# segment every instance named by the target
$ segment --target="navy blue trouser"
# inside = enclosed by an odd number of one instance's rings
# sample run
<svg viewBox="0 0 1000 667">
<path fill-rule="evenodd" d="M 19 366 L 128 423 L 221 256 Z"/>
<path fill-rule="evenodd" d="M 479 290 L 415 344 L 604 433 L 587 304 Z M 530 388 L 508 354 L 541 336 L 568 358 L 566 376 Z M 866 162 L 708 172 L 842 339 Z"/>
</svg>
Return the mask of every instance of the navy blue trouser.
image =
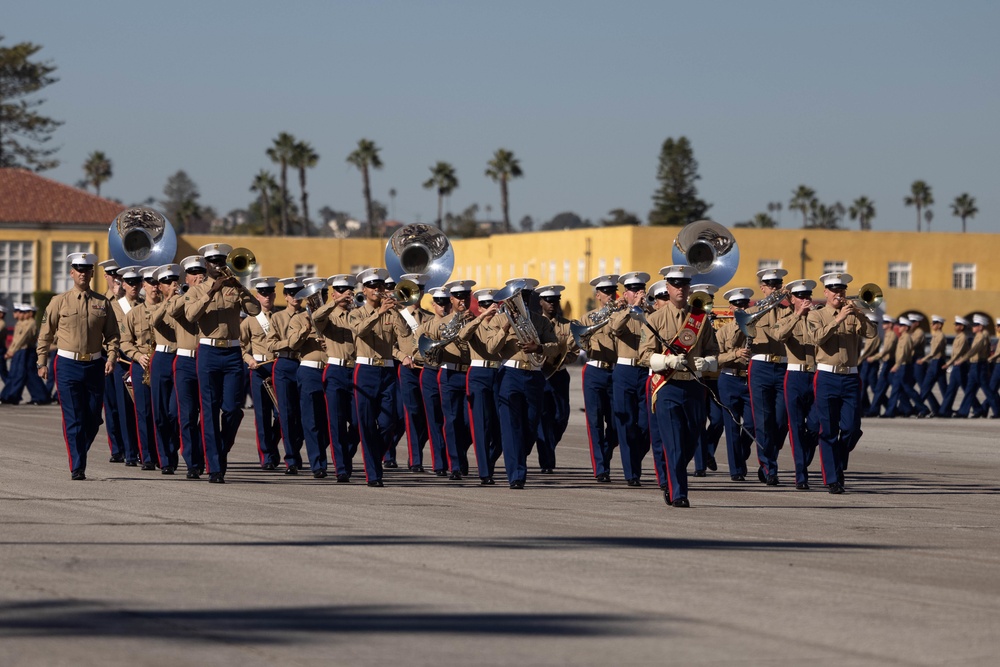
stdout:
<svg viewBox="0 0 1000 667">
<path fill-rule="evenodd" d="M 808 468 L 813 459 L 818 442 L 819 423 L 814 393 L 814 373 L 802 371 L 786 371 L 784 393 L 788 422 L 789 436 L 795 468 L 795 483 L 808 483 Z"/>
<path fill-rule="evenodd" d="M 25 361 L 26 349 L 15 351 L 10 360 L 10 369 L 2 392 L 0 392 L 0 400 L 7 402 L 16 404 L 20 402 L 27 379 L 25 373 Z"/>
<path fill-rule="evenodd" d="M 390 436 L 390 440 L 386 451 L 383 458 L 383 463 L 397 463 L 397 451 L 398 443 L 405 433 L 406 416 L 405 405 L 397 388 L 396 401 L 396 417 L 394 431 Z M 401 363 L 397 368 L 402 368 Z M 397 381 L 398 379 L 398 369 L 397 371 Z"/>
<path fill-rule="evenodd" d="M 920 401 L 930 409 L 934 413 L 938 413 L 941 406 L 933 392 L 934 387 L 938 382 L 940 378 L 942 361 L 939 359 L 931 359 L 923 364 L 917 365 L 925 367 L 923 379 L 920 385 L 920 391 L 919 395 Z"/>
<path fill-rule="evenodd" d="M 104 376 L 103 406 L 104 410 L 104 419 L 110 452 L 113 457 L 124 457 L 124 447 L 121 432 L 120 420 L 115 383 L 115 373 Z"/>
<path fill-rule="evenodd" d="M 232 447 L 243 416 L 242 404 L 245 396 L 243 359 L 239 347 L 221 348 L 200 344 L 196 359 L 198 378 L 201 395 L 202 439 L 206 472 L 225 474 L 227 463 L 227 454 Z"/>
<path fill-rule="evenodd" d="M 60 357 L 55 361 L 54 368 L 57 379 L 56 386 L 62 414 L 63 428 L 71 471 L 84 471 L 87 463 L 87 453 L 101 426 L 101 407 L 103 400 L 105 359 L 98 358 L 88 362 L 78 361 Z"/>
<path fill-rule="evenodd" d="M 329 443 L 329 427 L 325 392 L 323 382 L 323 369 L 307 367 L 300 364 L 297 371 L 297 380 L 299 385 L 300 411 L 302 427 L 310 468 L 314 472 L 327 471 L 327 461 L 326 450 Z"/>
<path fill-rule="evenodd" d="M 140 460 L 144 463 L 152 463 L 160 467 L 167 464 L 159 460 L 156 446 L 152 408 L 152 396 L 151 387 L 142 383 L 144 369 L 136 362 L 132 362 L 130 368 L 134 397 L 135 418 L 137 442 L 139 446 Z"/>
<path fill-rule="evenodd" d="M 453 471 L 459 471 L 463 474 L 467 474 L 469 469 L 468 451 L 472 443 L 469 425 L 468 403 L 466 397 L 466 373 L 445 369 L 441 369 L 438 377 L 444 423 L 445 440 Z"/>
<path fill-rule="evenodd" d="M 687 467 L 694 455 L 705 420 L 705 390 L 695 380 L 670 380 L 656 392 L 654 413 L 659 430 L 665 457 L 669 498 L 672 502 L 688 496 Z"/>
<path fill-rule="evenodd" d="M 861 363 L 859 368 L 859 372 L 862 384 L 861 408 L 864 414 L 868 414 L 871 408 L 872 402 L 870 395 L 874 390 L 877 384 L 879 369 L 879 362 L 866 360 Z"/>
<path fill-rule="evenodd" d="M 710 393 L 718 397 L 718 379 L 714 378 L 702 378 L 702 383 L 707 386 L 706 397 L 706 410 L 707 422 L 702 431 L 699 445 L 696 449 L 693 458 L 694 466 L 696 471 L 705 471 L 708 461 L 714 457 L 720 439 L 724 431 L 721 409 L 711 397 Z"/>
<path fill-rule="evenodd" d="M 746 378 L 723 373 L 718 379 L 720 401 L 729 408 L 748 433 L 744 433 L 731 415 L 723 410 L 724 427 L 726 435 L 729 470 L 731 476 L 748 474 L 747 461 L 750 457 L 753 441 L 749 434 L 754 434 L 754 427 L 750 395 Z"/>
<path fill-rule="evenodd" d="M 823 483 L 827 485 L 835 483 L 843 484 L 849 453 L 857 441 L 857 433 L 860 427 L 860 379 L 858 375 L 846 374 L 842 375 L 824 371 L 817 371 L 814 382 L 815 394 L 820 427 L 819 443 Z"/>
<path fill-rule="evenodd" d="M 497 395 L 496 391 L 498 370 L 492 368 L 480 367 L 471 367 L 466 376 L 471 431 L 479 478 L 493 477 L 495 465 L 502 452 L 502 444 L 497 411 Z"/>
<path fill-rule="evenodd" d="M 47 403 L 52 400 L 51 387 L 50 382 L 54 382 L 54 370 L 51 364 L 54 363 L 54 359 L 55 354 L 50 355 L 49 361 L 48 376 L 47 380 L 43 381 L 38 375 L 37 362 L 38 364 L 38 356 L 35 348 L 27 348 L 24 360 L 24 375 L 26 379 L 26 385 L 32 402 Z"/>
<path fill-rule="evenodd" d="M 540 415 L 539 426 L 537 436 L 538 458 L 539 467 L 543 469 L 554 469 L 556 465 L 555 450 L 563 435 L 568 424 L 569 414 L 569 386 L 570 380 L 568 370 L 561 369 L 545 380 L 543 394 L 543 408 Z"/>
<path fill-rule="evenodd" d="M 653 411 L 653 402 L 650 396 L 652 376 L 648 376 L 646 383 L 646 404 L 647 418 L 648 422 L 651 426 L 650 431 L 650 446 L 654 463 L 654 471 L 658 485 L 662 488 L 667 488 L 667 481 L 666 462 L 663 445 L 655 415 Z"/>
<path fill-rule="evenodd" d="M 778 471 L 778 455 L 785 438 L 788 423 L 783 393 L 786 364 L 751 360 L 748 369 L 748 386 L 750 391 L 758 460 L 767 477 L 776 475 Z"/>
<path fill-rule="evenodd" d="M 5 357 L 7 349 L 2 343 L 5 342 L 6 336 L 6 329 L 0 328 L 0 337 L 4 338 L 4 341 L 0 341 L 0 379 L 4 384 L 6 386 L 8 379 L 8 371 L 7 360 Z"/>
<path fill-rule="evenodd" d="M 906 363 L 901 365 L 893 375 L 892 380 L 892 388 L 885 414 L 889 416 L 908 416 L 914 413 L 925 415 L 929 412 L 927 408 L 920 400 L 920 393 L 914 388 L 913 364 Z"/>
<path fill-rule="evenodd" d="M 174 389 L 173 370 L 175 354 L 166 352 L 154 352 L 151 361 L 151 380 L 154 432 L 157 450 L 161 467 L 168 466 L 177 469 L 179 457 L 178 418 L 176 395 Z"/>
<path fill-rule="evenodd" d="M 645 385 L 648 378 L 648 369 L 637 365 L 633 366 L 616 364 L 612 373 L 612 385 L 613 409 L 623 471 L 626 480 L 640 478 L 642 462 L 649 448 L 649 427 L 645 405 L 646 401 Z"/>
<path fill-rule="evenodd" d="M 870 407 L 866 414 L 870 416 L 878 416 L 881 409 L 887 404 L 888 392 L 891 385 L 891 375 L 890 370 L 893 364 L 892 360 L 881 363 L 873 393 Z"/>
<path fill-rule="evenodd" d="M 128 391 L 125 385 L 125 377 L 130 374 L 131 361 L 124 357 L 120 357 L 114 368 L 113 374 L 115 378 L 115 387 L 118 409 L 120 434 L 122 439 L 125 459 L 128 462 L 134 462 L 141 459 L 140 452 L 137 441 L 136 420 L 135 406 L 132 396 Z"/>
<path fill-rule="evenodd" d="M 964 387 L 967 381 L 969 365 L 967 362 L 959 365 L 953 365 L 947 373 L 947 386 L 942 399 L 939 415 L 947 417 L 951 415 L 955 399 L 960 388 Z"/>
<path fill-rule="evenodd" d="M 298 469 L 302 467 L 301 451 L 304 440 L 301 417 L 299 413 L 299 388 L 297 380 L 297 371 L 300 364 L 297 360 L 286 358 L 277 358 L 273 364 L 272 375 L 272 382 L 278 402 L 279 420 L 285 456 L 286 466 L 295 465 Z"/>
<path fill-rule="evenodd" d="M 610 465 L 614 449 L 617 444 L 617 437 L 613 423 L 612 400 L 612 371 L 585 364 L 582 373 L 582 379 L 588 439 L 594 473 L 595 477 L 610 472 Z"/>
<path fill-rule="evenodd" d="M 421 393 L 427 422 L 432 468 L 436 471 L 452 470 L 445 441 L 444 423 L 438 379 L 439 369 L 431 367 L 426 367 L 421 371 L 420 378 Z M 456 460 L 454 469 L 458 469 L 458 464 Z"/>
<path fill-rule="evenodd" d="M 958 411 L 959 415 L 965 417 L 971 413 L 976 417 L 991 406 L 996 414 L 1000 413 L 1000 407 L 997 403 L 996 396 L 989 389 L 988 363 L 982 362 L 969 362 L 967 376 L 963 389 L 964 397 Z M 978 392 L 982 388 L 986 399 L 985 407 L 978 401 Z"/>
<path fill-rule="evenodd" d="M 331 454 L 337 476 L 353 474 L 353 459 L 356 453 L 359 441 L 354 402 L 353 368 L 348 366 L 326 365 L 323 377 L 325 392 Z"/>
<path fill-rule="evenodd" d="M 539 414 L 544 388 L 544 376 L 540 371 L 526 370 L 503 366 L 499 370 L 499 394 L 498 414 L 501 424 L 500 428 L 505 469 L 509 483 L 526 481 L 528 451 L 537 434 Z"/>
<path fill-rule="evenodd" d="M 200 424 L 201 403 L 196 358 L 176 354 L 174 362 L 174 387 L 178 409 L 178 430 L 181 446 L 181 453 L 187 467 L 192 470 L 203 471 L 205 463 Z"/>
<path fill-rule="evenodd" d="M 1000 391 L 1000 363 L 993 363 L 988 386 L 994 393 Z"/>
<path fill-rule="evenodd" d="M 254 409 L 255 431 L 255 439 L 261 466 L 268 464 L 278 466 L 281 461 L 281 456 L 277 446 L 281 437 L 278 413 L 267 391 L 263 388 L 265 380 L 271 377 L 271 364 L 260 365 L 255 369 L 249 371 L 249 386 Z"/>
<path fill-rule="evenodd" d="M 408 467 L 423 466 L 423 449 L 428 440 L 427 421 L 420 388 L 420 377 L 422 369 L 416 367 L 410 368 L 400 365 L 397 372 L 399 387 L 399 397 L 404 409 L 403 413 L 404 425 L 407 439 L 408 457 Z"/>
<path fill-rule="evenodd" d="M 366 474 L 366 480 L 370 482 L 382 480 L 383 474 L 382 458 L 395 429 L 396 413 L 396 376 L 392 367 L 357 364 L 354 370 L 355 409 Z"/>
</svg>

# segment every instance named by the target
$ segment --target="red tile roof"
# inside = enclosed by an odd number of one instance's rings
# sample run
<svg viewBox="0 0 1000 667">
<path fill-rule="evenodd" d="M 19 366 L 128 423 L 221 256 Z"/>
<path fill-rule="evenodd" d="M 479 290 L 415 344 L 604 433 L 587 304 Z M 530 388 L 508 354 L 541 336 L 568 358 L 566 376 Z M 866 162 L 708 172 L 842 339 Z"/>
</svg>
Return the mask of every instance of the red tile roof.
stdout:
<svg viewBox="0 0 1000 667">
<path fill-rule="evenodd" d="M 23 169 L 13 168 L 0 168 L 0 223 L 47 223 L 92 225 L 97 224 L 109 225 L 119 212 L 125 209 L 123 205 L 66 185 Z"/>
</svg>

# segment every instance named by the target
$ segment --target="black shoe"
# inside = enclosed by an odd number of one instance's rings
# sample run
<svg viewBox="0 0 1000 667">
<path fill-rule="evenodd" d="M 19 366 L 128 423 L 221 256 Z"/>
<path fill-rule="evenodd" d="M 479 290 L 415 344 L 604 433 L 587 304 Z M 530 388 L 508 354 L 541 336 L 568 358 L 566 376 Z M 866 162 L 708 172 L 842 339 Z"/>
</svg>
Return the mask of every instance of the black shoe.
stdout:
<svg viewBox="0 0 1000 667">
<path fill-rule="evenodd" d="M 109 459 L 110 464 L 111 463 L 121 463 L 125 460 L 123 455 L 112 455 Z"/>
<path fill-rule="evenodd" d="M 761 483 L 765 483 L 767 480 L 764 470 L 762 466 L 760 466 L 757 471 L 758 479 Z"/>
<path fill-rule="evenodd" d="M 683 497 L 674 500 L 672 506 L 676 508 L 689 508 L 690 504 L 687 498 Z"/>
<path fill-rule="evenodd" d="M 293 464 L 288 466 L 287 467 L 284 474 L 289 475 L 297 475 L 298 473 L 298 467 Z"/>
<path fill-rule="evenodd" d="M 664 494 L 664 500 L 667 505 L 670 506 L 672 505 L 672 501 L 670 500 L 670 496 L 668 488 L 663 490 Z"/>
<path fill-rule="evenodd" d="M 424 467 L 421 465 L 414 465 L 409 468 L 410 472 L 416 473 L 420 473 L 425 472 Z"/>
<path fill-rule="evenodd" d="M 828 486 L 828 490 L 830 494 L 844 494 L 844 488 L 842 484 L 837 483 L 833 483 Z"/>
<path fill-rule="evenodd" d="M 462 473 L 459 471 L 453 471 L 449 476 L 449 480 L 455 481 L 463 479 L 462 478 Z"/>
<path fill-rule="evenodd" d="M 798 490 L 809 490 L 810 488 L 809 484 L 806 482 L 797 482 L 795 488 Z"/>
<path fill-rule="evenodd" d="M 186 477 L 188 479 L 193 479 L 195 480 L 200 479 L 200 472 L 195 468 L 190 468 L 187 470 Z"/>
<path fill-rule="evenodd" d="M 141 470 L 146 471 L 151 471 L 156 469 L 156 465 L 149 461 L 142 463 Z"/>
<path fill-rule="evenodd" d="M 494 485 L 495 483 L 494 479 L 491 477 L 481 477 L 481 485 L 483 486 Z"/>
<path fill-rule="evenodd" d="M 175 471 L 175 469 L 171 466 L 167 466 L 161 469 L 161 474 L 166 475 L 173 475 Z"/>
<path fill-rule="evenodd" d="M 317 479 L 321 479 L 327 477 L 327 471 L 323 470 L 315 470 L 317 471 L 313 471 L 313 477 Z"/>
<path fill-rule="evenodd" d="M 383 487 L 384 485 L 382 481 L 383 480 L 375 480 L 367 482 L 367 486 L 370 487 Z"/>
<path fill-rule="evenodd" d="M 766 486 L 779 486 L 779 481 L 777 475 L 771 475 L 766 478 Z"/>
<path fill-rule="evenodd" d="M 393 469 L 398 468 L 398 465 L 396 461 L 386 461 L 383 463 L 383 467 L 389 469 Z"/>
<path fill-rule="evenodd" d="M 462 466 L 460 469 L 461 474 L 464 476 L 468 476 L 469 472 L 469 470 L 468 466 Z"/>
<path fill-rule="evenodd" d="M 138 465 L 136 461 L 125 461 L 125 466 L 130 467 L 137 467 L 137 465 Z"/>
<path fill-rule="evenodd" d="M 85 480 L 86 478 L 84 471 L 82 469 L 78 469 L 71 472 L 71 479 L 77 481 Z"/>
<path fill-rule="evenodd" d="M 746 476 L 742 474 L 738 474 L 736 475 L 732 475 L 731 478 L 732 481 L 737 481 L 741 482 L 746 480 Z"/>
<path fill-rule="evenodd" d="M 210 483 L 223 484 L 225 483 L 223 475 L 220 473 L 210 473 L 209 480 Z"/>
<path fill-rule="evenodd" d="M 540 474 L 553 474 L 553 469 L 549 468 L 541 468 L 540 470 Z"/>
<path fill-rule="evenodd" d="M 695 470 L 694 475 L 696 477 L 706 477 L 707 475 L 706 471 L 704 470 Z"/>
<path fill-rule="evenodd" d="M 262 469 L 268 471 L 272 471 L 276 469 L 276 465 L 273 463 L 268 462 L 268 463 L 263 464 Z"/>
<path fill-rule="evenodd" d="M 610 483 L 610 473 L 602 473 L 596 476 L 596 481 L 600 483 Z"/>
<path fill-rule="evenodd" d="M 448 476 L 448 472 L 444 470 L 435 470 L 435 475 L 438 477 L 444 477 Z"/>
<path fill-rule="evenodd" d="M 627 486 L 632 487 L 641 487 L 641 483 L 639 479 L 637 478 L 634 478 L 627 480 Z"/>
<path fill-rule="evenodd" d="M 709 456 L 706 462 L 707 468 L 713 472 L 718 470 L 717 460 L 713 456 Z"/>
<path fill-rule="evenodd" d="M 524 489 L 525 482 L 522 480 L 516 480 L 510 484 L 510 488 L 513 489 Z"/>
<path fill-rule="evenodd" d="M 350 481 L 350 476 L 345 474 L 342 474 L 337 476 L 337 483 L 349 483 Z"/>
</svg>

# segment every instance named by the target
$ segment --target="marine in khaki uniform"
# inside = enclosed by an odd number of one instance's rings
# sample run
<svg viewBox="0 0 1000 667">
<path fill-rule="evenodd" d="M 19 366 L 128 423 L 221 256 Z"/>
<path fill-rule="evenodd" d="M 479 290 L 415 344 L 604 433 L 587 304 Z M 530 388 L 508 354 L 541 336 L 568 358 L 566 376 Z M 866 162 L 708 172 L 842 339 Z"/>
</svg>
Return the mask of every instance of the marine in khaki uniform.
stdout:
<svg viewBox="0 0 1000 667">
<path fill-rule="evenodd" d="M 563 285 L 547 285 L 536 288 L 541 313 L 551 324 L 556 335 L 559 348 L 554 361 L 544 366 L 545 384 L 543 395 L 544 405 L 541 413 L 537 438 L 539 468 L 542 474 L 552 474 L 556 466 L 555 450 L 567 428 L 570 412 L 570 400 L 569 393 L 570 377 L 565 365 L 573 362 L 578 358 L 580 350 L 570 332 L 570 321 L 562 316 L 561 295 L 565 288 Z"/>
<path fill-rule="evenodd" d="M 623 299 L 619 299 L 617 294 L 618 274 L 608 274 L 591 279 L 590 284 L 595 289 L 594 297 L 598 305 L 582 319 L 582 324 L 589 326 L 604 323 L 580 342 L 588 358 L 582 372 L 582 380 L 588 438 L 594 476 L 599 483 L 609 483 L 612 454 L 618 443 L 618 437 L 614 422 L 612 398 L 612 373 L 617 361 L 617 343 L 608 323 L 613 312 L 628 307 Z"/>
<path fill-rule="evenodd" d="M 132 360 L 127 353 L 121 352 L 118 358 L 118 364 L 114 371 L 116 396 L 119 407 L 119 420 L 126 466 L 151 463 L 148 457 L 144 457 L 138 441 L 136 410 L 134 402 L 131 374 Z M 128 266 L 119 268 L 118 275 L 122 282 L 123 296 L 111 302 L 119 328 L 123 326 L 128 313 L 140 303 L 139 299 L 142 283 L 141 266 Z"/>
<path fill-rule="evenodd" d="M 927 352 L 924 356 L 916 360 L 917 365 L 924 367 L 923 381 L 920 386 L 920 400 L 931 409 L 930 416 L 936 416 L 940 410 L 940 404 L 933 392 L 934 387 L 938 386 L 942 397 L 946 389 L 942 367 L 946 346 L 946 341 L 943 330 L 944 318 L 938 315 L 932 315 L 931 322 L 931 330 Z"/>
<path fill-rule="evenodd" d="M 422 365 L 420 373 L 420 389 L 426 417 L 432 469 L 437 476 L 444 477 L 449 475 L 450 465 L 444 433 L 444 417 L 441 404 L 440 387 L 438 381 L 440 370 L 440 356 L 434 353 L 426 357 L 415 350 L 415 365 Z M 422 335 L 430 335 L 430 331 L 436 331 L 443 322 L 451 317 L 451 301 L 447 291 L 439 287 L 430 291 L 433 313 L 421 323 L 414 335 L 418 342 Z"/>
<path fill-rule="evenodd" d="M 260 466 L 264 470 L 275 470 L 282 460 L 277 444 L 281 438 L 278 409 L 271 397 L 273 390 L 272 370 L 275 357 L 267 348 L 267 335 L 271 328 L 276 290 L 277 277 L 262 277 L 253 280 L 252 284 L 261 307 L 261 312 L 254 317 L 246 317 L 240 324 L 241 353 L 249 371 L 250 389 L 255 414 L 255 434 Z"/>
<path fill-rule="evenodd" d="M 416 349 L 417 332 L 423 323 L 433 317 L 433 313 L 422 309 L 419 297 L 416 303 L 399 311 L 414 335 L 402 340 L 412 342 L 410 353 L 413 357 L 415 363 L 409 367 L 401 365 L 397 366 L 397 375 L 399 384 L 398 397 L 402 407 L 403 426 L 407 437 L 408 457 L 408 467 L 411 472 L 423 472 L 423 449 L 428 440 L 427 419 L 423 403 L 420 382 L 423 364 L 422 357 Z M 418 297 L 423 295 L 428 276 L 424 274 L 409 273 L 401 275 L 401 280 L 413 281 L 419 288 Z"/>
<path fill-rule="evenodd" d="M 146 301 L 138 301 L 120 324 L 122 354 L 132 360 L 128 370 L 135 405 L 136 431 L 143 470 L 155 470 L 158 466 L 167 474 L 173 473 L 169 463 L 169 456 L 160 457 L 156 446 L 152 408 L 151 361 L 155 346 L 153 329 L 150 319 L 150 309 L 159 306 L 162 300 L 159 291 L 155 289 L 147 289 Z M 152 274 L 158 267 L 148 267 L 141 269 L 144 281 L 152 279 Z"/>
<path fill-rule="evenodd" d="M 864 416 L 869 417 L 877 417 L 887 403 L 889 390 L 891 386 L 891 371 L 895 358 L 895 350 L 898 340 L 898 335 L 895 329 L 895 320 L 887 315 L 883 315 L 882 324 L 884 333 L 881 346 L 875 358 L 880 364 L 877 381 L 874 389 L 870 407 Z"/>
<path fill-rule="evenodd" d="M 488 486 L 494 484 L 495 465 L 502 453 L 502 444 L 499 419 L 496 409 L 497 378 L 501 361 L 500 356 L 487 350 L 487 340 L 495 333 L 494 324 L 499 308 L 492 300 L 494 289 L 481 289 L 472 293 L 478 304 L 479 315 L 468 321 L 459 332 L 459 338 L 469 344 L 470 366 L 467 376 L 467 399 L 469 404 L 470 428 L 481 485 Z"/>
<path fill-rule="evenodd" d="M 729 469 L 731 481 L 744 482 L 748 473 L 747 462 L 751 454 L 754 428 L 749 390 L 747 383 L 747 370 L 750 353 L 745 336 L 734 320 L 725 325 L 715 333 L 720 350 L 718 358 L 720 368 L 719 385 L 719 399 L 729 410 L 723 412 L 726 437 Z M 749 305 L 754 292 L 752 288 L 742 287 L 729 290 L 723 295 L 734 310 L 745 310 Z"/>
<path fill-rule="evenodd" d="M 995 394 L 989 390 L 989 370 L 987 361 L 990 355 L 989 317 L 976 313 L 972 319 L 973 337 L 968 350 L 959 360 L 967 360 L 968 372 L 963 390 L 964 398 L 955 416 L 962 418 L 969 417 L 984 417 L 991 407 L 995 416 L 1000 415 L 1000 403 Z M 981 388 L 984 392 L 987 405 L 981 405 L 978 400 L 978 393 Z"/>
<path fill-rule="evenodd" d="M 909 416 L 914 414 L 923 419 L 929 415 L 929 410 L 920 400 L 919 392 L 914 387 L 915 382 L 913 370 L 915 350 L 912 337 L 909 331 L 913 324 L 906 316 L 898 319 L 897 343 L 892 368 L 890 369 L 892 381 L 891 392 L 884 417 Z"/>
<path fill-rule="evenodd" d="M 302 466 L 301 452 L 304 441 L 301 418 L 299 411 L 299 390 L 297 374 L 299 364 L 298 353 L 290 347 L 288 336 L 288 327 L 293 316 L 302 311 L 302 307 L 296 295 L 303 288 L 302 277 L 279 278 L 278 283 L 282 284 L 286 307 L 273 315 L 270 320 L 271 326 L 268 335 L 268 351 L 276 357 L 272 367 L 272 383 L 277 398 L 281 432 L 285 455 L 286 474 L 295 475 Z"/>
<path fill-rule="evenodd" d="M 167 298 L 163 307 L 163 320 L 173 327 L 177 345 L 174 367 L 174 384 L 178 407 L 178 424 L 181 453 L 187 467 L 186 479 L 199 479 L 204 470 L 204 452 L 200 424 L 201 400 L 198 377 L 196 353 L 199 346 L 199 326 L 187 318 L 184 310 L 186 293 L 203 282 L 207 274 L 207 265 L 202 255 L 192 255 L 182 259 L 180 264 L 184 272 L 184 285 L 180 286 L 177 293 Z"/>
<path fill-rule="evenodd" d="M 879 363 L 878 356 L 882 341 L 877 337 L 865 340 L 860 356 L 859 373 L 862 384 L 862 401 L 861 405 L 863 414 L 867 414 L 871 409 L 872 401 L 871 395 L 877 385 L 879 370 Z M 866 312 L 865 315 L 877 325 L 882 316 L 877 313 Z"/>
<path fill-rule="evenodd" d="M 941 402 L 941 406 L 938 416 L 948 418 L 953 417 L 953 406 L 959 390 L 965 386 L 968 378 L 968 359 L 967 354 L 971 345 L 971 341 L 966 331 L 970 326 L 970 322 L 962 316 L 956 316 L 954 322 L 955 335 L 952 342 L 952 350 L 950 358 L 943 364 L 942 371 L 947 373 L 947 386 Z"/>
</svg>

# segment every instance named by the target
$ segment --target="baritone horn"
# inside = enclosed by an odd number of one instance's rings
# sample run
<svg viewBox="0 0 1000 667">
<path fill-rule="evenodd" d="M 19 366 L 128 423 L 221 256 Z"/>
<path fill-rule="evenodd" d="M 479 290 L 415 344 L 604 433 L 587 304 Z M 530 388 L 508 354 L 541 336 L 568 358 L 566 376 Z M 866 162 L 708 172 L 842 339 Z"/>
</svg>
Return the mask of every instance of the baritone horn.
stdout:
<svg viewBox="0 0 1000 667">
<path fill-rule="evenodd" d="M 234 249 L 227 255 L 226 266 L 230 273 L 237 277 L 242 277 L 250 275 L 256 267 L 257 263 L 255 255 L 250 249 L 243 247 L 239 247 Z"/>
<path fill-rule="evenodd" d="M 421 289 L 419 285 L 413 281 L 409 280 L 402 280 L 391 293 L 391 298 L 397 302 L 401 307 L 405 308 L 419 303 L 421 294 Z"/>
<path fill-rule="evenodd" d="M 848 298 L 848 300 L 858 302 L 860 305 L 873 312 L 877 310 L 882 303 L 884 298 L 882 289 L 876 283 L 867 283 L 862 286 L 858 295 Z"/>
</svg>

